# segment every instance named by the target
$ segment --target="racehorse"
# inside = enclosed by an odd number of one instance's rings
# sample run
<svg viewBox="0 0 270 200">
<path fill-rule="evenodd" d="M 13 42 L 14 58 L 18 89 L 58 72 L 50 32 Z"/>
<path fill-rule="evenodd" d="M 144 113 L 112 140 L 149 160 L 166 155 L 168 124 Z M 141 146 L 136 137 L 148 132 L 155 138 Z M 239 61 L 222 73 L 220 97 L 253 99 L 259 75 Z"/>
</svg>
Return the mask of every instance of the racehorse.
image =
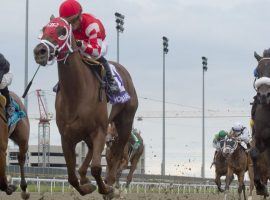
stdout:
<svg viewBox="0 0 270 200">
<path fill-rule="evenodd" d="M 125 147 L 123 156 L 121 162 L 119 166 L 117 175 L 116 180 L 116 186 L 118 189 L 120 185 L 119 182 L 120 176 L 121 178 L 122 171 L 129 168 L 129 172 L 127 178 L 126 184 L 126 188 L 128 188 L 132 180 L 134 171 L 135 171 L 138 163 L 142 154 L 143 154 L 144 148 L 143 140 L 141 136 L 138 132 L 134 132 L 135 135 L 138 139 L 140 144 L 139 145 L 137 149 L 135 149 L 133 145 L 135 143 L 131 135 L 128 142 Z M 106 141 L 107 147 L 106 152 L 106 156 L 110 150 L 111 145 L 115 142 L 117 143 L 118 141 L 118 135 L 114 123 L 113 123 L 109 125 L 108 129 L 108 133 Z M 129 162 L 132 165 L 128 166 Z"/>
<path fill-rule="evenodd" d="M 102 99 L 106 95 L 101 83 L 100 78 L 83 62 L 74 38 L 71 25 L 61 18 L 52 18 L 49 23 L 43 29 L 43 35 L 40 43 L 35 47 L 34 52 L 35 59 L 37 63 L 43 66 L 47 65 L 52 60 L 57 59 L 58 63 L 58 73 L 60 90 L 57 92 L 55 105 L 56 109 L 56 121 L 61 137 L 62 146 L 67 166 L 69 183 L 82 195 L 88 194 L 94 191 L 95 187 L 89 181 L 86 175 L 89 164 L 91 161 L 91 173 L 95 179 L 100 193 L 105 195 L 114 193 L 110 186 L 115 182 L 118 165 L 123 154 L 123 150 L 127 142 L 129 137 L 138 103 L 136 92 L 129 73 L 123 66 L 115 62 L 111 62 L 115 67 L 123 79 L 123 83 L 126 90 L 130 96 L 130 100 L 123 104 L 117 104 L 113 105 L 109 118 L 107 115 L 107 101 Z M 106 133 L 108 122 L 114 122 L 116 126 L 119 136 L 119 142 L 116 147 L 114 144 L 111 149 L 113 154 L 107 163 L 109 171 L 107 172 L 106 184 L 101 177 L 101 156 L 105 143 Z M 80 178 L 80 184 L 75 172 L 76 162 L 76 157 L 75 150 L 76 144 L 83 140 L 87 145 L 89 150 L 83 163 L 79 170 Z"/>
<path fill-rule="evenodd" d="M 215 182 L 217 186 L 219 192 L 224 192 L 224 191 L 221 187 L 221 178 L 222 176 L 226 176 L 227 172 L 227 161 L 223 155 L 220 149 L 219 151 L 217 151 L 213 165 L 215 165 Z M 233 176 L 232 175 L 231 181 L 233 180 Z M 221 142 L 222 144 L 222 141 Z"/>
<path fill-rule="evenodd" d="M 266 172 L 261 169 L 261 167 L 258 163 L 258 159 L 262 153 L 266 151 L 270 152 L 270 124 L 269 120 L 270 114 L 270 103 L 269 99 L 270 95 L 270 89 L 269 85 L 270 81 L 270 49 L 263 51 L 263 58 L 255 52 L 254 55 L 258 62 L 258 66 L 255 70 L 256 74 L 256 78 L 254 83 L 254 87 L 257 92 L 256 97 L 256 101 L 253 106 L 254 118 L 254 126 L 253 131 L 254 129 L 253 135 L 255 142 L 255 147 L 252 148 L 251 152 L 251 156 L 253 161 L 254 169 L 254 181 L 256 189 L 258 195 L 269 196 L 265 183 L 262 181 L 261 177 L 265 177 L 267 176 Z M 268 163 L 270 158 L 268 157 Z"/>
<path fill-rule="evenodd" d="M 222 152 L 227 161 L 227 166 L 228 166 L 227 170 L 226 181 L 225 191 L 227 192 L 229 190 L 229 186 L 231 181 L 231 177 L 235 174 L 237 175 L 238 179 L 238 191 L 239 199 L 241 199 L 241 194 L 243 191 L 244 199 L 246 200 L 245 188 L 244 181 L 244 176 L 246 171 L 248 171 L 250 180 L 250 184 L 249 197 L 248 199 L 252 199 L 252 193 L 254 186 L 253 178 L 254 178 L 253 172 L 253 168 L 251 158 L 235 137 L 229 137 L 224 140 L 224 144 L 222 148 Z M 225 196 L 226 198 L 226 193 Z"/>
<path fill-rule="evenodd" d="M 5 113 L 5 102 L 3 100 L 3 96 L 1 96 L 0 111 L 0 128 L 1 132 L 0 137 L 0 189 L 6 192 L 6 194 L 10 195 L 16 190 L 16 186 L 8 184 L 7 179 L 5 174 L 6 164 L 6 153 L 8 142 L 9 137 L 13 142 L 19 146 L 18 162 L 20 167 L 21 179 L 20 186 L 22 191 L 21 194 L 22 199 L 29 199 L 30 195 L 26 190 L 27 188 L 27 184 L 25 179 L 24 166 L 26 158 L 26 154 L 28 150 L 29 133 L 30 131 L 29 120 L 27 115 L 19 120 L 15 126 L 11 126 L 11 130 L 9 130 Z M 18 96 L 14 92 L 10 92 L 12 98 L 18 105 L 20 109 L 26 113 L 26 109 Z"/>
</svg>

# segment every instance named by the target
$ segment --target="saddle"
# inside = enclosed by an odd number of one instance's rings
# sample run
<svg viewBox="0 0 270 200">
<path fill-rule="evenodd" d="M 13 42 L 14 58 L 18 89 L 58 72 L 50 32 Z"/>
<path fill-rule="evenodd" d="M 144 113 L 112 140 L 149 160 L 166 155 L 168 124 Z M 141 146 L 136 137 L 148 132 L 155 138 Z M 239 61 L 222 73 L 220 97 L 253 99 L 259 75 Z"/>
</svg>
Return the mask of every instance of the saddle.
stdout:
<svg viewBox="0 0 270 200">
<path fill-rule="evenodd" d="M 82 61 L 89 67 L 89 69 L 93 71 L 96 76 L 98 75 L 98 80 L 103 80 L 105 76 L 106 72 L 104 66 L 99 62 L 91 58 L 84 56 L 80 56 L 82 57 Z"/>
</svg>

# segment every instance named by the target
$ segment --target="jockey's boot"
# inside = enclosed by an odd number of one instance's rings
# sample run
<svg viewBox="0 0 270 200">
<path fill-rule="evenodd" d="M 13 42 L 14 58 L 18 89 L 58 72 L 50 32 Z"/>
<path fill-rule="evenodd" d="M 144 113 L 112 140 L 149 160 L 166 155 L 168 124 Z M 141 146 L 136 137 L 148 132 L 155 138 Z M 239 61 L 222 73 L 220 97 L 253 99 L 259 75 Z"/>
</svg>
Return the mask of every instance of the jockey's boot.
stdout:
<svg viewBox="0 0 270 200">
<path fill-rule="evenodd" d="M 9 87 L 5 87 L 5 88 L 1 90 L 2 95 L 5 96 L 6 100 L 6 116 L 8 120 L 11 116 L 12 116 L 15 111 L 15 109 L 12 105 L 10 95 L 8 88 Z"/>
<path fill-rule="evenodd" d="M 106 57 L 101 56 L 97 61 L 99 61 L 104 67 L 106 72 L 106 76 L 109 86 L 110 91 L 114 94 L 118 94 L 120 91 L 120 90 L 113 76 L 108 62 L 105 58 Z"/>
</svg>

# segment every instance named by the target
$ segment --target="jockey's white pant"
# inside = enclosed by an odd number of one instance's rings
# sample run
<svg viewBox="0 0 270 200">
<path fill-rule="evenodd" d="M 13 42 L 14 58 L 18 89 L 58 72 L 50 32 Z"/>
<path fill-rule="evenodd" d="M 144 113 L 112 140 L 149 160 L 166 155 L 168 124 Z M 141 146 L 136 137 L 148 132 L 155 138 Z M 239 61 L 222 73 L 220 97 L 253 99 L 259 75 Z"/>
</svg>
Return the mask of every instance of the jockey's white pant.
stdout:
<svg viewBox="0 0 270 200">
<path fill-rule="evenodd" d="M 3 75 L 2 81 L 0 85 L 0 89 L 3 89 L 8 86 L 12 83 L 13 75 L 12 73 L 7 73 Z"/>
</svg>

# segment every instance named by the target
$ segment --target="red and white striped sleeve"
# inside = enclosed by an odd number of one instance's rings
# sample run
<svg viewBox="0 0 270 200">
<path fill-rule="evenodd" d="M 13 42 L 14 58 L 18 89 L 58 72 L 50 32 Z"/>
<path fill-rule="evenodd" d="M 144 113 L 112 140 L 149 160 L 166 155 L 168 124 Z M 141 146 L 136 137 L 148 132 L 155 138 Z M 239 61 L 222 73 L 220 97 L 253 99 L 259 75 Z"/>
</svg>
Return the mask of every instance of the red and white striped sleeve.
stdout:
<svg viewBox="0 0 270 200">
<path fill-rule="evenodd" d="M 101 52 L 102 43 L 102 39 L 100 37 L 100 29 L 98 24 L 96 23 L 93 23 L 89 24 L 85 31 L 86 36 L 90 39 L 86 40 L 83 41 L 82 50 L 87 54 L 88 54 L 93 57 L 97 57 L 96 58 L 100 56 Z"/>
</svg>

